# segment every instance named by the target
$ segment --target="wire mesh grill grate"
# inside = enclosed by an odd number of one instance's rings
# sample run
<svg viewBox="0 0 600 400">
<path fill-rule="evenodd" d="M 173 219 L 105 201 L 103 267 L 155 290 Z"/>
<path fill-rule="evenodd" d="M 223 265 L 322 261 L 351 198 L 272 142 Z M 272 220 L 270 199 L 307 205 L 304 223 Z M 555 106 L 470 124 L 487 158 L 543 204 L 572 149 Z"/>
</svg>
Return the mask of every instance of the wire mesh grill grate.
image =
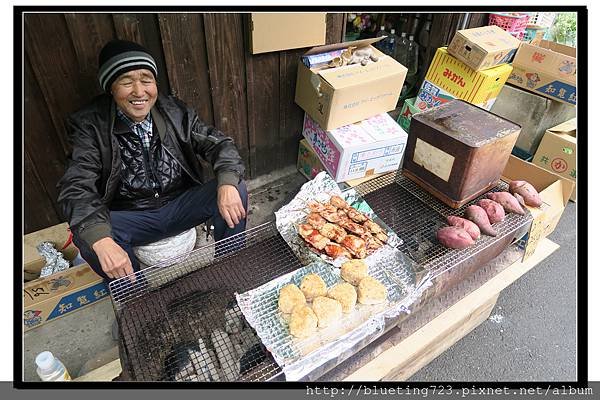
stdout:
<svg viewBox="0 0 600 400">
<path fill-rule="evenodd" d="M 111 296 L 117 314 L 124 367 L 133 380 L 142 381 L 174 380 L 179 381 L 264 381 L 281 378 L 282 371 L 260 342 L 255 333 L 246 323 L 235 301 L 234 292 L 242 293 L 259 286 L 277 277 L 300 268 L 300 264 L 272 221 L 225 240 L 196 249 L 190 253 L 136 273 L 134 283 L 127 277 L 110 283 Z M 449 208 L 398 172 L 385 175 L 362 184 L 354 189 L 369 203 L 378 216 L 404 240 L 399 249 L 419 264 L 433 272 L 435 277 L 466 261 L 477 264 L 477 257 L 489 251 L 492 246 L 501 247 L 531 221 L 531 216 L 508 214 L 506 220 L 494 226 L 498 232 L 496 239 L 484 235 L 473 247 L 462 251 L 447 249 L 436 243 L 435 233 L 439 227 L 444 226 L 446 215 L 462 215 L 464 208 L 478 200 L 472 202 L 457 210 Z M 495 190 L 504 190 L 506 185 L 502 183 Z"/>
<path fill-rule="evenodd" d="M 495 237 L 483 235 L 477 240 L 475 245 L 463 250 L 447 249 L 437 242 L 435 235 L 438 229 L 447 225 L 446 217 L 450 215 L 462 216 L 469 205 L 476 204 L 479 199 L 486 198 L 483 195 L 457 209 L 450 208 L 398 171 L 361 184 L 356 189 L 365 199 L 379 217 L 394 230 L 403 241 L 399 249 L 425 268 L 434 272 L 434 275 L 474 257 L 483 250 L 498 243 L 502 238 L 520 231 L 532 220 L 530 215 L 507 214 L 504 221 L 494 224 L 494 228 L 499 234 Z M 504 191 L 509 186 L 501 182 L 492 191 Z"/>
<path fill-rule="evenodd" d="M 174 380 L 181 381 L 224 381 L 267 380 L 280 373 L 280 369 L 268 355 L 253 330 L 247 326 L 234 297 L 234 292 L 243 292 L 263 284 L 276 277 L 302 267 L 279 234 L 274 223 L 268 223 L 225 240 L 193 251 L 189 255 L 137 272 L 133 283 L 126 277 L 110 284 L 111 294 L 116 311 L 123 348 L 126 352 L 127 367 L 132 379 L 140 381 Z M 215 251 L 221 256 L 213 257 Z"/>
</svg>

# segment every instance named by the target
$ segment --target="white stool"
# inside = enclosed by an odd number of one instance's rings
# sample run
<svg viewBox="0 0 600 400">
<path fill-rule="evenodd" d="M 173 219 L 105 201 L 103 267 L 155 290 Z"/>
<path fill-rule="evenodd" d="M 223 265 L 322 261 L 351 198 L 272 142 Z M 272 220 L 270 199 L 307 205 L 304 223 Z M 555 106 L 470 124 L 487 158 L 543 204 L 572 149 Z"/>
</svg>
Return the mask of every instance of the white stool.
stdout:
<svg viewBox="0 0 600 400">
<path fill-rule="evenodd" d="M 169 237 L 147 245 L 135 247 L 132 249 L 140 262 L 148 266 L 153 266 L 174 257 L 182 255 L 189 252 L 194 248 L 196 241 L 196 228 L 194 227 L 175 236 Z"/>
</svg>

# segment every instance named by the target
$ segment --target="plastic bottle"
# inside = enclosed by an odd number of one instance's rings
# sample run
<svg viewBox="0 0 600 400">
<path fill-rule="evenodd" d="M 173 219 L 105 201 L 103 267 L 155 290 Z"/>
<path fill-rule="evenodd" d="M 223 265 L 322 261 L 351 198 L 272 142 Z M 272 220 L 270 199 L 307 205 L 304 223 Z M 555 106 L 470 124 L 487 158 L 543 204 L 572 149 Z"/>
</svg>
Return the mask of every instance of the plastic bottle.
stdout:
<svg viewBox="0 0 600 400">
<path fill-rule="evenodd" d="M 408 40 L 406 36 L 406 32 L 402 32 L 400 37 L 396 45 L 396 49 L 394 57 L 399 63 L 405 66 L 407 65 Z"/>
<path fill-rule="evenodd" d="M 396 44 L 398 40 L 398 36 L 396 35 L 395 34 L 395 29 L 391 29 L 390 34 L 384 41 L 386 42 L 383 50 L 382 51 L 389 56 L 394 56 L 396 49 Z"/>
<path fill-rule="evenodd" d="M 384 52 L 386 38 L 381 40 L 375 43 L 375 47 L 381 51 Z M 385 26 L 380 26 L 380 30 L 377 32 L 376 37 L 378 37 L 387 36 L 388 34 L 385 30 Z"/>
<path fill-rule="evenodd" d="M 407 59 L 408 65 L 405 66 L 409 69 L 407 75 L 416 75 L 418 70 L 418 56 L 419 52 L 418 45 L 414 40 L 414 36 L 410 34 L 407 49 Z"/>
<path fill-rule="evenodd" d="M 71 378 L 69 373 L 62 362 L 49 351 L 45 351 L 38 354 L 35 361 L 38 367 L 36 371 L 42 381 L 70 381 Z"/>
</svg>

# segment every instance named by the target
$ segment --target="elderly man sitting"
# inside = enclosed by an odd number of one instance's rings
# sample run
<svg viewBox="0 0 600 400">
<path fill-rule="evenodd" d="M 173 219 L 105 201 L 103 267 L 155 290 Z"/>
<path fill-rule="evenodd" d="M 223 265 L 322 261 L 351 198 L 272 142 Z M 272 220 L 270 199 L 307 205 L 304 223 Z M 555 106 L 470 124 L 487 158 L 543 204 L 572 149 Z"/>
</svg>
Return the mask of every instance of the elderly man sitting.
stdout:
<svg viewBox="0 0 600 400">
<path fill-rule="evenodd" d="M 67 125 L 73 148 L 66 171 L 59 183 L 59 202 L 73 232 L 73 241 L 94 271 L 108 281 L 131 274 L 141 268 L 132 248 L 179 234 L 210 219 L 215 227 L 214 238 L 219 240 L 244 231 L 248 204 L 247 189 L 242 178 L 245 170 L 243 162 L 231 138 L 200 120 L 195 111 L 178 99 L 159 94 L 156 83 L 157 71 L 155 60 L 144 47 L 129 41 L 111 41 L 104 46 L 99 55 L 99 82 L 105 92 L 68 118 Z M 212 166 L 216 179 L 204 183 L 199 156 Z"/>
</svg>

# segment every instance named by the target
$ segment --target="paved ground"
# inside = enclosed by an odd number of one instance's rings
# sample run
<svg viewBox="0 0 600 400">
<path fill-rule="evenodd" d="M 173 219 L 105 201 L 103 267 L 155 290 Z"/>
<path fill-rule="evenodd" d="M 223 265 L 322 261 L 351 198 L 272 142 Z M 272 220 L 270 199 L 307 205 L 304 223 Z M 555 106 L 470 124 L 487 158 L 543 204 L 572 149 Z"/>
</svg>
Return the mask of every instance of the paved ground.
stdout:
<svg viewBox="0 0 600 400">
<path fill-rule="evenodd" d="M 562 246 L 531 271 L 502 292 L 490 318 L 412 377 L 412 381 L 576 381 L 576 263 L 575 259 L 576 239 L 576 205 L 570 201 L 556 229 L 548 238 Z"/>
<path fill-rule="evenodd" d="M 497 321 L 487 321 L 415 375 L 412 380 L 426 381 L 457 380 L 461 381 L 576 380 L 575 287 L 575 205 L 571 202 L 551 239 L 561 245 L 560 249 L 502 293 L 492 314 Z M 35 372 L 34 357 L 42 350 L 51 350 L 63 361 L 74 377 L 117 358 L 116 343 L 111 336 L 111 327 L 114 315 L 110 299 L 97 304 L 65 316 L 26 333 L 24 337 L 24 380 L 39 380 Z M 252 227 L 273 218 L 272 212 L 290 200 L 306 180 L 292 168 L 270 176 L 265 176 L 249 183 L 251 194 L 251 208 L 248 225 Z"/>
</svg>

